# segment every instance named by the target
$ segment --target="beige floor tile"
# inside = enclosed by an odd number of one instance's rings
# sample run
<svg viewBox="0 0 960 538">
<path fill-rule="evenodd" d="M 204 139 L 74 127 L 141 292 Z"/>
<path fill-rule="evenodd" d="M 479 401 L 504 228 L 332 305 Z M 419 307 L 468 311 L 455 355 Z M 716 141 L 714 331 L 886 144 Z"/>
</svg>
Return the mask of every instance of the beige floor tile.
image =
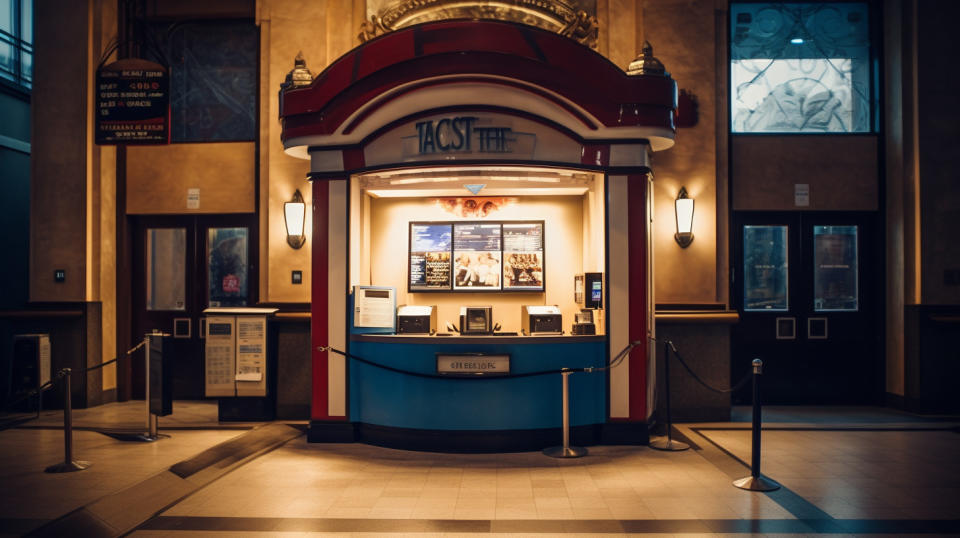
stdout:
<svg viewBox="0 0 960 538">
<path fill-rule="evenodd" d="M 571 504 L 569 498 L 565 497 L 534 497 L 534 503 L 538 510 L 547 509 L 571 509 Z"/>
<path fill-rule="evenodd" d="M 410 508 L 396 508 L 382 509 L 372 508 L 370 511 L 365 517 L 369 519 L 411 519 L 414 510 L 411 506 Z"/>
<path fill-rule="evenodd" d="M 566 489 L 562 487 L 558 488 L 538 488 L 534 487 L 533 490 L 533 494 L 535 498 L 564 498 L 568 497 L 568 493 Z"/>
<path fill-rule="evenodd" d="M 432 507 L 416 507 L 411 513 L 410 519 L 453 519 L 455 512 L 453 508 L 447 509 Z"/>
<path fill-rule="evenodd" d="M 504 487 L 506 488 L 498 488 L 496 492 L 496 499 L 532 499 L 534 495 L 533 489 L 529 487 L 524 487 L 510 488 Z"/>
<path fill-rule="evenodd" d="M 486 509 L 466 508 L 462 509 L 458 508 L 454 510 L 453 519 L 480 520 L 490 520 L 495 518 L 496 512 L 495 508 L 491 508 Z"/>
<path fill-rule="evenodd" d="M 643 504 L 653 513 L 653 517 L 660 519 L 695 519 L 699 517 L 694 509 L 690 504 L 689 499 L 673 497 L 669 498 L 668 497 L 656 499 L 644 499 Z"/>
<path fill-rule="evenodd" d="M 569 498 L 570 504 L 573 508 L 589 509 L 587 508 L 608 508 L 607 500 L 601 497 L 597 496 L 582 497 L 578 496 L 572 496 Z"/>
<path fill-rule="evenodd" d="M 372 507 L 373 510 L 396 509 L 413 509 L 418 503 L 419 499 L 410 497 L 380 497 Z"/>
<path fill-rule="evenodd" d="M 568 507 L 565 508 L 561 507 L 538 507 L 537 510 L 539 519 L 574 519 L 574 514 L 572 508 Z"/>
<path fill-rule="evenodd" d="M 639 496 L 635 490 L 631 488 L 600 488 L 598 492 L 601 497 L 605 499 L 613 499 L 617 498 L 622 499 L 631 499 L 629 500 L 639 499 Z"/>
<path fill-rule="evenodd" d="M 458 502 L 458 498 L 432 499 L 420 498 L 415 505 L 415 509 L 428 509 L 447 510 L 451 511 L 455 509 Z"/>
<path fill-rule="evenodd" d="M 538 519 L 539 515 L 535 507 L 530 508 L 508 507 L 497 507 L 495 511 L 495 519 L 515 519 L 523 520 Z"/>
<path fill-rule="evenodd" d="M 527 510 L 536 510 L 536 504 L 532 498 L 517 498 L 515 499 L 497 499 L 495 506 L 499 509 L 502 508 L 515 508 Z"/>
<path fill-rule="evenodd" d="M 364 508 L 368 509 L 373 507 L 379 499 L 378 497 L 341 497 L 336 499 L 331 506 L 333 508 Z"/>
<path fill-rule="evenodd" d="M 572 507 L 573 517 L 576 519 L 614 519 L 613 513 L 607 507 L 599 508 L 584 508 Z"/>
<path fill-rule="evenodd" d="M 497 506 L 497 502 L 495 498 L 476 499 L 472 498 L 459 498 L 454 508 L 458 511 L 481 510 L 492 510 Z"/>
<path fill-rule="evenodd" d="M 421 492 L 420 497 L 423 498 L 440 498 L 438 499 L 451 498 L 455 499 L 459 496 L 460 488 L 458 487 L 431 487 L 427 486 Z"/>
<path fill-rule="evenodd" d="M 405 497 L 419 498 L 423 491 L 423 487 L 419 488 L 388 488 L 384 489 L 380 496 L 384 497 L 407 498 Z"/>
<path fill-rule="evenodd" d="M 371 509 L 362 507 L 348 507 L 332 506 L 325 512 L 325 517 L 332 518 L 366 518 L 369 514 Z"/>
</svg>

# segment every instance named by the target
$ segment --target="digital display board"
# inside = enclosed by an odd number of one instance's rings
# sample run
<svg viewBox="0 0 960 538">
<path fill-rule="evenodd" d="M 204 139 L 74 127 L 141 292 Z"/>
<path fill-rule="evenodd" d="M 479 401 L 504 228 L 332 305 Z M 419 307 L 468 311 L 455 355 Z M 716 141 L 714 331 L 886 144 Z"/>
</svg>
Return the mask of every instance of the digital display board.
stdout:
<svg viewBox="0 0 960 538">
<path fill-rule="evenodd" d="M 544 289 L 543 249 L 543 223 L 504 223 L 502 227 L 503 233 L 503 289 L 508 290 L 530 290 L 539 291 Z"/>
<path fill-rule="evenodd" d="M 452 225 L 448 223 L 441 224 L 423 223 L 410 223 L 409 276 L 409 291 L 451 290 L 451 255 L 452 247 L 451 236 Z"/>
<path fill-rule="evenodd" d="M 454 290 L 501 289 L 501 265 L 502 245 L 501 224 L 473 223 L 454 223 Z"/>
<path fill-rule="evenodd" d="M 410 222 L 409 228 L 408 291 L 544 291 L 544 221 L 510 222 L 465 222 Z"/>
</svg>

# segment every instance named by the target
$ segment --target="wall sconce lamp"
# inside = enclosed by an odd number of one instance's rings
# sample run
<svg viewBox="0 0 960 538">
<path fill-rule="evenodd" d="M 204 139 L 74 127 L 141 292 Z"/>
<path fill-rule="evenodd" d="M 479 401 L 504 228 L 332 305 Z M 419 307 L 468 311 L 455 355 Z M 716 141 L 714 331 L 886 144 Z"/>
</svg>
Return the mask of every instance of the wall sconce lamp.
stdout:
<svg viewBox="0 0 960 538">
<path fill-rule="evenodd" d="M 675 201 L 676 230 L 675 241 L 683 248 L 688 247 L 692 242 L 694 238 L 692 231 L 692 227 L 694 212 L 694 199 L 689 198 L 685 187 L 681 187 L 680 191 Z"/>
<path fill-rule="evenodd" d="M 287 235 L 287 243 L 294 249 L 300 249 L 305 243 L 306 239 L 304 233 L 305 209 L 305 203 L 301 193 L 297 188 L 290 202 L 284 202 L 284 216 Z"/>
</svg>

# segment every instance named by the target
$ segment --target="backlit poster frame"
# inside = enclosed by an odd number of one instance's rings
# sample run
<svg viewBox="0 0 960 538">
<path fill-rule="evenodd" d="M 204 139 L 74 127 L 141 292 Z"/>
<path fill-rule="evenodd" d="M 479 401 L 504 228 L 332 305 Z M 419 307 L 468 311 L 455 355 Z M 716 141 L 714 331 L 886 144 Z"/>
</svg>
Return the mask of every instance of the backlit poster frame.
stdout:
<svg viewBox="0 0 960 538">
<path fill-rule="evenodd" d="M 410 222 L 408 228 L 408 247 L 407 276 L 408 292 L 430 292 L 439 291 L 448 292 L 453 290 L 452 271 L 453 257 L 453 222 Z M 441 228 L 446 227 L 449 238 L 446 251 L 436 250 L 425 251 L 420 249 L 414 250 L 414 229 L 418 226 Z M 440 255 L 446 253 L 447 273 L 447 281 L 445 286 L 430 286 L 427 280 L 428 264 L 431 263 L 430 255 Z M 423 263 L 424 284 L 414 284 L 413 279 L 414 263 L 419 264 Z M 415 254 L 418 255 L 422 254 L 425 259 L 419 260 L 414 259 Z"/>
<path fill-rule="evenodd" d="M 514 292 L 539 293 L 545 291 L 546 274 L 545 269 L 545 222 L 541 220 L 477 221 L 410 221 L 408 225 L 407 293 L 433 293 L 440 292 L 469 293 Z M 416 258 L 428 254 L 420 249 L 414 249 L 414 228 L 427 226 L 440 228 L 449 227 L 450 237 L 448 253 L 450 272 L 447 285 L 428 287 L 426 283 L 426 260 Z M 471 226 L 497 227 L 499 244 L 497 249 L 483 249 L 479 250 L 458 248 L 457 241 L 457 230 Z M 534 262 L 533 274 L 539 276 L 539 285 L 508 285 L 505 272 L 507 268 L 505 262 L 512 255 L 521 255 L 526 258 L 533 257 L 535 262 L 539 262 L 539 272 Z M 526 226 L 539 230 L 539 249 L 507 249 L 504 233 L 504 226 Z M 475 269 L 469 276 L 474 281 L 474 285 L 458 285 L 458 277 L 462 278 Z M 415 271 L 423 271 L 423 279 L 413 280 Z M 469 269 L 468 265 L 475 265 L 474 269 Z M 423 269 L 414 268 L 415 263 Z M 525 263 L 528 259 L 516 260 Z M 491 274 L 491 265 L 496 266 Z M 495 275 L 497 282 L 493 282 Z"/>
<path fill-rule="evenodd" d="M 453 223 L 453 291 L 485 292 L 502 290 L 502 261 L 503 245 L 502 226 L 499 222 L 481 221 L 462 221 Z M 468 243 L 463 232 L 471 228 L 481 233 L 469 239 L 473 244 Z M 489 244 L 496 239 L 496 247 L 491 249 Z M 458 240 L 458 229 L 461 233 Z M 486 230 L 493 233 L 482 232 Z"/>
<path fill-rule="evenodd" d="M 503 291 L 532 292 L 540 292 L 545 291 L 545 281 L 546 277 L 545 264 L 545 226 L 544 221 L 505 221 L 501 222 L 502 260 L 501 264 L 503 276 L 502 281 Z M 539 227 L 539 248 L 508 249 L 506 227 L 522 227 Z M 539 284 L 534 285 L 526 284 L 520 284 L 508 285 L 508 281 L 515 280 L 507 278 L 508 267 L 516 275 L 526 273 L 530 278 L 539 279 Z"/>
</svg>

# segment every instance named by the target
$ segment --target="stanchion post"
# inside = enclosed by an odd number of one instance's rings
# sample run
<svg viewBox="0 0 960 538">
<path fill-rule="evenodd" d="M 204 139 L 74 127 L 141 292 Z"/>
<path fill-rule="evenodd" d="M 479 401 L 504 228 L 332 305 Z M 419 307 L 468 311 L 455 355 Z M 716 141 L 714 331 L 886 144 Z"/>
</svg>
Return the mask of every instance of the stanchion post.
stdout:
<svg viewBox="0 0 960 538">
<path fill-rule="evenodd" d="M 651 440 L 650 447 L 658 450 L 671 451 L 681 451 L 689 449 L 689 444 L 678 441 L 673 441 L 672 435 L 671 400 L 670 383 L 670 341 L 664 341 L 664 376 L 665 380 L 664 385 L 665 392 L 666 424 L 666 439 L 662 438 Z"/>
<path fill-rule="evenodd" d="M 152 332 L 145 334 L 144 339 L 145 361 L 144 359 L 145 382 L 145 418 L 146 420 L 145 435 L 146 440 L 153 440 L 155 437 L 152 431 L 152 419 L 150 409 L 150 399 L 151 395 L 150 386 L 150 350 L 151 344 L 150 340 Z"/>
<path fill-rule="evenodd" d="M 565 368 L 561 371 L 562 385 L 562 425 L 563 445 L 551 447 L 544 449 L 543 453 L 548 456 L 556 458 L 573 458 L 585 456 L 588 452 L 586 448 L 570 446 L 569 441 L 569 375 L 573 372 Z"/>
<path fill-rule="evenodd" d="M 761 456 L 761 432 L 762 428 L 761 421 L 760 382 L 763 363 L 758 357 L 752 361 L 753 371 L 753 399 L 751 475 L 734 481 L 733 485 L 738 488 L 753 491 L 773 491 L 781 488 L 778 483 L 768 478 L 761 476 L 760 468 Z"/>
<path fill-rule="evenodd" d="M 79 471 L 87 468 L 92 464 L 84 461 L 74 461 L 72 454 L 72 412 L 71 389 L 71 377 L 72 370 L 69 368 L 64 368 L 61 372 L 64 382 L 64 462 L 46 467 L 45 472 L 50 473 L 59 473 Z"/>
</svg>

